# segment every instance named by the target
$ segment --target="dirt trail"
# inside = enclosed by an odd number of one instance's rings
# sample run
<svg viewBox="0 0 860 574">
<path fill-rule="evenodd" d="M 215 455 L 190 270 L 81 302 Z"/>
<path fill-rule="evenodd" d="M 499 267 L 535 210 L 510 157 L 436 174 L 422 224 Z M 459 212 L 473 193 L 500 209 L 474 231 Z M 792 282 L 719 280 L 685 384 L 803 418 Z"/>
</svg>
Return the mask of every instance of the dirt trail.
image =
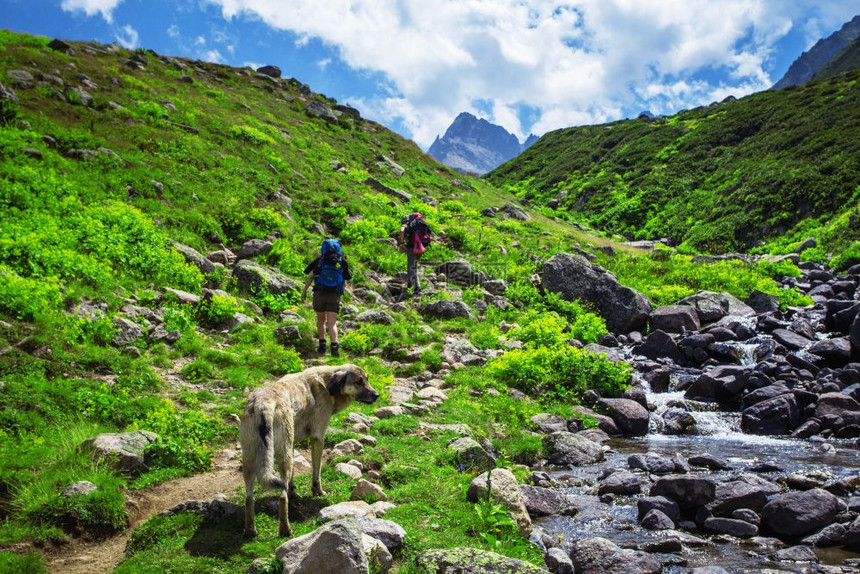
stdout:
<svg viewBox="0 0 860 574">
<path fill-rule="evenodd" d="M 130 519 L 130 527 L 123 533 L 107 539 L 94 541 L 73 540 L 69 545 L 47 552 L 45 556 L 50 572 L 69 574 L 99 574 L 112 572 L 123 558 L 124 549 L 135 527 L 153 516 L 187 500 L 207 500 L 219 493 L 231 494 L 242 482 L 238 443 L 219 452 L 216 456 L 213 471 L 169 481 L 141 491 L 128 491 L 126 506 Z"/>
</svg>

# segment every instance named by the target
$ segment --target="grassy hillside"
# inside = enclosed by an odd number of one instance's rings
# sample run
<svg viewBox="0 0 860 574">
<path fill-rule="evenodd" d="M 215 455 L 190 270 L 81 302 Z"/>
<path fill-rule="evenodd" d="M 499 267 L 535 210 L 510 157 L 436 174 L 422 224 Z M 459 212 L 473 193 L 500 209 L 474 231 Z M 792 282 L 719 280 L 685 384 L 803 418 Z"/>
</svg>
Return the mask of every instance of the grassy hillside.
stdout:
<svg viewBox="0 0 860 574">
<path fill-rule="evenodd" d="M 531 279 L 554 252 L 601 244 L 616 245 L 617 255 L 600 254 L 600 263 L 662 305 L 700 289 L 729 290 L 741 298 L 754 289 L 781 294 L 784 304 L 797 302 L 795 293 L 779 290 L 771 278 L 798 270 L 789 264 L 693 263 L 689 257 L 661 252 L 646 256 L 532 211 L 530 222 L 480 214 L 515 198 L 488 182 L 450 171 L 393 132 L 359 117 L 295 80 L 278 80 L 241 69 L 86 43 L 72 43 L 74 54 L 51 49 L 46 38 L 0 31 L 0 401 L 0 549 L 0 570 L 39 571 L 44 558 L 21 552 L 114 533 L 127 527 L 126 492 L 210 469 L 214 452 L 237 437 L 232 415 L 240 414 L 247 393 L 267 380 L 318 363 L 352 360 L 364 367 L 384 399 L 393 381 L 416 375 L 445 378 L 449 401 L 424 417 L 409 415 L 373 424 L 377 444 L 357 458 L 377 472 L 396 506 L 389 516 L 408 530 L 409 544 L 397 560 L 399 571 L 410 572 L 412 556 L 423 549 L 467 544 L 539 562 L 540 557 L 497 512 L 467 503 L 462 494 L 478 470 L 453 458 L 445 445 L 455 432 L 427 433 L 418 422 L 463 423 L 499 451 L 498 463 L 513 469 L 540 456 L 540 440 L 530 430 L 529 416 L 543 411 L 572 416 L 571 406 L 590 387 L 615 395 L 623 389 L 630 370 L 568 345 L 569 338 L 591 343 L 605 333 L 604 322 L 581 305 L 538 292 Z M 252 259 L 296 282 L 326 236 L 340 236 L 355 276 L 344 299 L 357 312 L 381 306 L 392 315 L 393 324 L 343 322 L 341 360 L 315 355 L 313 312 L 300 303 L 298 290 L 245 287 L 224 264 L 202 271 L 175 246 L 188 245 L 203 254 L 241 247 L 246 240 L 271 240 L 272 247 Z M 250 560 L 269 557 L 279 542 L 275 517 L 260 515 L 261 538 L 244 542 L 237 527 L 204 525 L 198 515 L 156 517 L 137 528 L 121 571 L 246 571 Z M 422 261 L 427 276 L 435 264 L 463 256 L 478 270 L 508 281 L 505 306 L 478 286 L 466 287 L 438 281 L 426 294 L 395 305 L 385 303 L 389 285 L 405 267 L 405 256 L 391 244 L 403 213 L 420 209 L 439 236 Z M 147 447 L 145 470 L 127 474 L 95 461 L 78 445 L 98 433 L 136 429 L 157 432 L 159 439 Z M 449 338 L 466 341 L 495 357 L 484 367 L 443 370 L 442 354 Z M 443 299 L 462 300 L 477 310 L 478 319 L 441 320 L 419 314 L 419 304 Z M 307 507 L 348 500 L 353 481 L 325 466 L 324 479 L 329 495 Z M 344 413 L 333 419 L 329 444 L 356 436 Z M 88 496 L 65 497 L 62 489 L 79 480 L 92 481 L 99 490 Z M 320 521 L 311 510 L 293 525 L 298 535 L 316 528 Z M 123 319 L 141 329 L 131 341 L 117 342 Z M 536 396 L 521 402 L 507 396 L 512 387 Z M 299 493 L 309 492 L 308 477 L 300 477 Z M 375 407 L 352 408 L 370 416 Z"/>
<path fill-rule="evenodd" d="M 817 235 L 829 251 L 840 252 L 860 236 L 857 224 L 860 179 L 860 71 L 780 91 L 758 93 L 736 101 L 728 101 L 658 119 L 642 119 L 565 129 L 549 133 L 523 154 L 485 176 L 492 183 L 540 203 L 558 198 L 560 211 L 579 221 L 633 238 L 669 238 L 687 251 L 722 252 L 748 249 L 776 239 L 780 241 L 763 249 L 779 250 L 809 234 Z"/>
</svg>

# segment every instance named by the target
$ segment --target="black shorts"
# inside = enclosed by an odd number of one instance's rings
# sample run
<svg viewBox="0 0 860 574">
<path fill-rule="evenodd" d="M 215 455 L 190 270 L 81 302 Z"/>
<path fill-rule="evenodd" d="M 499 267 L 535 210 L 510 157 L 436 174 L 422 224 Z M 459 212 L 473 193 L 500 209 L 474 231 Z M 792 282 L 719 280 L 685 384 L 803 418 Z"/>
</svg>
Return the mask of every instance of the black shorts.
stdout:
<svg viewBox="0 0 860 574">
<path fill-rule="evenodd" d="M 340 309 L 340 302 L 341 294 L 337 292 L 327 292 L 315 289 L 313 293 L 312 306 L 314 311 L 318 313 L 325 312 L 329 312 L 338 313 Z"/>
</svg>

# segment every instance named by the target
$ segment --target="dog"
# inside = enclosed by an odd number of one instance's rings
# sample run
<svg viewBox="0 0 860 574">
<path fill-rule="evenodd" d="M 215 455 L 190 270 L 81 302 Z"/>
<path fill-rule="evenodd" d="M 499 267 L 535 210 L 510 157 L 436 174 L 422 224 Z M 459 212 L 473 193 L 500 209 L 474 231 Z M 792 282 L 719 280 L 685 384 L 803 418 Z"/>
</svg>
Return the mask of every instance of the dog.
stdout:
<svg viewBox="0 0 860 574">
<path fill-rule="evenodd" d="M 253 491 L 255 478 L 264 488 L 280 489 L 279 506 L 279 536 L 290 537 L 292 532 L 288 517 L 288 497 L 295 497 L 293 478 L 293 454 L 295 442 L 310 437 L 312 452 L 312 492 L 314 496 L 325 496 L 320 480 L 320 471 L 325 435 L 331 416 L 344 409 L 354 400 L 367 404 L 373 404 L 379 396 L 369 384 L 366 372 L 356 365 L 320 366 L 285 376 L 277 381 L 267 384 L 251 393 L 240 424 L 240 440 L 242 451 L 242 469 L 245 487 L 245 538 L 257 537 L 255 524 Z M 276 476 L 275 464 L 280 476 Z"/>
</svg>

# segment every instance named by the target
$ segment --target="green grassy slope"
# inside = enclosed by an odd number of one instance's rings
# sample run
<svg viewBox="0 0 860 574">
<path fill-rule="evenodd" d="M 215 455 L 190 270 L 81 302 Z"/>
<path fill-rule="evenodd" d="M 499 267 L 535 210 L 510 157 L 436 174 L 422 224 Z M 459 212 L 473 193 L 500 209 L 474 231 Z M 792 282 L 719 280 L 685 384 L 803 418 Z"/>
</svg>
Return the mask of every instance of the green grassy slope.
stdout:
<svg viewBox="0 0 860 574">
<path fill-rule="evenodd" d="M 781 236 L 816 231 L 829 249 L 840 250 L 860 235 L 852 221 L 856 220 L 860 173 L 860 71 L 778 92 L 765 92 L 660 119 L 623 121 L 605 125 L 570 128 L 549 133 L 523 154 L 485 176 L 490 182 L 541 202 L 560 197 L 560 209 L 569 211 L 572 217 L 606 230 L 637 238 L 669 238 L 688 249 L 715 252 L 745 249 Z M 838 218 L 838 227 L 827 227 Z"/>
</svg>

